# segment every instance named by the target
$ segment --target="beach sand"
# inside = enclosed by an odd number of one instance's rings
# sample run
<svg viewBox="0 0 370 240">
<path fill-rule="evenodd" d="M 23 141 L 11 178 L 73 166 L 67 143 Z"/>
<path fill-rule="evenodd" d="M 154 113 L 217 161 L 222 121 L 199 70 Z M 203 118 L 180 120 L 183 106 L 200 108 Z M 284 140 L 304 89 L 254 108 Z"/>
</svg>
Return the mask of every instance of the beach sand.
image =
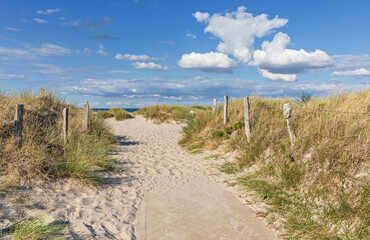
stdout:
<svg viewBox="0 0 370 240">
<path fill-rule="evenodd" d="M 177 144 L 180 137 L 181 126 L 174 124 L 154 124 L 139 116 L 118 123 L 112 119 L 107 120 L 121 144 L 113 153 L 123 171 L 118 173 L 103 173 L 106 182 L 96 188 L 84 185 L 75 180 L 65 180 L 52 183 L 47 187 L 30 186 L 14 190 L 12 193 L 21 199 L 26 199 L 22 204 L 4 199 L 0 202 L 0 228 L 4 228 L 9 222 L 10 216 L 14 215 L 17 209 L 22 207 L 27 215 L 37 215 L 42 216 L 49 220 L 58 219 L 63 219 L 71 225 L 69 239 L 167 239 L 171 240 L 182 239 L 229 239 L 276 239 L 274 232 L 262 221 L 256 217 L 255 211 L 247 206 L 244 201 L 227 189 L 210 165 L 209 160 L 204 160 L 204 155 L 190 155 Z"/>
</svg>

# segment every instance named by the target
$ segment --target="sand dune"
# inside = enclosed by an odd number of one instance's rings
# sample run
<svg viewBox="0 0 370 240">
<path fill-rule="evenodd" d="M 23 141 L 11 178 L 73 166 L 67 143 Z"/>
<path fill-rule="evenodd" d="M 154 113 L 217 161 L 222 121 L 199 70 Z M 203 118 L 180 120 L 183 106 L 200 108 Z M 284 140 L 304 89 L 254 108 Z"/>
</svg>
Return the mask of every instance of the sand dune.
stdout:
<svg viewBox="0 0 370 240">
<path fill-rule="evenodd" d="M 200 156 L 189 154 L 177 145 L 180 134 L 181 126 L 174 124 L 164 124 L 158 125 L 145 121 L 140 115 L 135 118 L 120 122 L 108 120 L 120 142 L 118 149 L 113 153 L 123 170 L 119 174 L 105 173 L 106 183 L 96 188 L 88 187 L 71 180 L 54 183 L 49 188 L 31 187 L 19 192 L 26 195 L 29 202 L 37 207 L 26 209 L 27 214 L 34 214 L 43 215 L 51 219 L 63 218 L 71 224 L 70 239 L 194 239 L 275 239 L 275 235 L 263 222 L 256 218 L 252 210 L 243 204 L 221 184 L 217 177 L 209 174 L 209 163 Z M 0 227 L 4 227 L 7 223 L 5 215 L 11 215 L 16 210 L 16 205 L 11 203 L 4 203 L 2 207 L 3 215 Z"/>
</svg>

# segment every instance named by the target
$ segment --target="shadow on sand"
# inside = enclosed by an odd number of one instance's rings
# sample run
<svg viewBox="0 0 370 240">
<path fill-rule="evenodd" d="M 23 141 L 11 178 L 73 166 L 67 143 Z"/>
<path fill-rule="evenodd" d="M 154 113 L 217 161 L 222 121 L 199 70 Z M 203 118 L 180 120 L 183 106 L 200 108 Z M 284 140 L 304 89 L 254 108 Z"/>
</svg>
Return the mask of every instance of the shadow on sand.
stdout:
<svg viewBox="0 0 370 240">
<path fill-rule="evenodd" d="M 26 209 L 31 210 L 37 209 L 42 210 L 47 210 L 47 206 L 40 202 L 34 202 L 26 203 L 29 198 L 33 193 L 33 187 L 32 186 L 14 186 L 10 188 L 1 189 L 0 194 L 0 221 L 8 220 L 13 223 L 0 230 L 0 239 L 7 237 L 14 232 L 15 228 L 19 222 L 14 221 L 15 217 L 10 211 L 7 211 L 7 207 L 3 203 L 6 197 L 10 195 L 15 196 L 19 196 L 22 200 L 18 210 Z M 106 170 L 96 170 L 98 173 L 97 185 L 95 185 L 96 189 L 100 191 L 108 187 L 112 187 L 123 184 L 129 186 L 134 185 L 134 182 L 139 181 L 133 169 L 137 166 L 128 159 L 117 159 L 118 171 L 110 172 Z M 76 232 L 72 229 L 68 220 L 65 216 L 61 216 L 61 218 L 66 220 L 56 220 L 48 224 L 47 226 L 60 225 L 67 230 L 66 236 L 64 234 L 65 239 L 69 239 L 78 240 L 96 238 L 96 233 L 90 225 L 84 223 L 85 226 L 90 232 L 89 236 L 84 236 Z M 111 152 L 112 156 L 120 155 L 121 152 L 129 151 L 127 147 L 142 144 L 142 142 L 136 141 L 130 141 L 126 136 L 116 136 L 115 138 L 119 145 L 116 149 Z M 116 239 L 113 234 L 106 229 L 105 230 L 105 237 L 108 239 Z M 55 233 L 60 237 L 59 233 Z"/>
<path fill-rule="evenodd" d="M 119 144 L 119 145 L 124 146 L 137 145 L 142 144 L 142 142 L 136 141 L 130 141 L 126 138 L 128 137 L 122 136 L 116 136 L 115 139 Z"/>
</svg>

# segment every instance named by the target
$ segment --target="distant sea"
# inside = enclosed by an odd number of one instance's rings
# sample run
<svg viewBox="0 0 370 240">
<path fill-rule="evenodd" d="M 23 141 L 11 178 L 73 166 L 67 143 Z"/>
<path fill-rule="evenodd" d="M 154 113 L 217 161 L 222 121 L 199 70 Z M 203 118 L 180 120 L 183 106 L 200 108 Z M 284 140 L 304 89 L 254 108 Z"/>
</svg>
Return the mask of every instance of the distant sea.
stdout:
<svg viewBox="0 0 370 240">
<path fill-rule="evenodd" d="M 131 113 L 136 111 L 140 109 L 138 108 L 124 108 L 126 111 Z M 95 111 L 107 111 L 110 109 L 108 108 L 92 108 L 94 112 Z"/>
</svg>

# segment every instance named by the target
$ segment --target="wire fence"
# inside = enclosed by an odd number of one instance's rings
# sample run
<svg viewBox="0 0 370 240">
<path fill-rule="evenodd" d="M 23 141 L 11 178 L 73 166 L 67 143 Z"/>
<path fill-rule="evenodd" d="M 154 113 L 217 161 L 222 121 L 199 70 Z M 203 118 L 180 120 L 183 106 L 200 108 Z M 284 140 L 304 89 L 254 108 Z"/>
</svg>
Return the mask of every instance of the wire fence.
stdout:
<svg viewBox="0 0 370 240">
<path fill-rule="evenodd" d="M 370 113 L 360 112 L 353 112 L 335 111 L 328 110 L 312 109 L 307 109 L 309 110 L 304 109 L 304 112 L 307 113 L 331 113 L 340 114 L 361 115 L 365 115 L 365 117 L 370 117 Z M 348 136 L 344 138 L 336 137 L 327 135 L 320 132 L 320 136 L 329 138 L 341 141 L 343 142 L 354 141 L 360 144 L 366 145 L 370 145 L 370 142 L 356 140 L 357 137 L 358 139 L 358 136 Z M 370 133 L 370 128 L 369 131 Z"/>
<path fill-rule="evenodd" d="M 354 112 L 338 111 L 323 110 L 317 109 L 307 109 L 309 110 L 304 109 L 304 112 L 314 112 L 329 113 L 333 113 L 346 114 L 350 114 L 365 115 L 369 115 L 370 117 L 370 112 Z"/>
<path fill-rule="evenodd" d="M 370 112 L 364 112 L 344 111 L 329 110 L 317 109 L 308 108 L 302 110 L 304 111 L 300 111 L 297 113 L 298 115 L 303 113 L 310 114 L 310 113 L 325 114 L 325 113 L 332 114 L 341 114 L 356 115 L 360 115 L 366 117 L 370 117 Z M 365 141 L 358 140 L 359 136 L 353 135 L 354 136 L 339 137 L 331 136 L 322 132 L 318 132 L 320 137 L 334 139 L 339 141 L 349 143 L 347 142 L 353 141 L 359 144 L 366 145 L 366 146 L 370 145 L 370 142 L 365 140 Z M 271 108 L 267 109 L 265 111 L 278 113 L 283 115 L 284 112 L 283 109 Z M 368 129 L 368 133 L 370 133 L 370 127 L 365 125 L 364 130 Z M 296 131 L 296 129 L 294 126 L 293 130 Z M 298 116 L 294 114 L 293 114 L 293 115 Z"/>
</svg>

